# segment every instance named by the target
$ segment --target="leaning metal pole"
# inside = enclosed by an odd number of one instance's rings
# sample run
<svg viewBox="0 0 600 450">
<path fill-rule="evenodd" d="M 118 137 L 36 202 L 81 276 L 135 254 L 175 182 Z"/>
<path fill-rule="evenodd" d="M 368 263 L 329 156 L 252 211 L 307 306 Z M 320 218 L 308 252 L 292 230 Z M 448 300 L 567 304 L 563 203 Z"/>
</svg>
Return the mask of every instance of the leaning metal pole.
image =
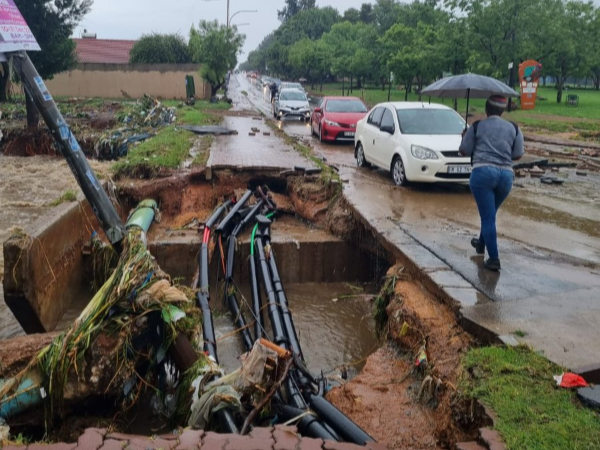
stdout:
<svg viewBox="0 0 600 450">
<path fill-rule="evenodd" d="M 120 244 L 127 233 L 117 212 L 90 166 L 77 141 L 67 124 L 29 57 L 25 51 L 21 51 L 7 55 L 13 57 L 13 65 L 27 93 L 33 101 L 51 132 L 84 194 L 100 223 L 109 241 L 116 249 L 120 251 Z"/>
</svg>

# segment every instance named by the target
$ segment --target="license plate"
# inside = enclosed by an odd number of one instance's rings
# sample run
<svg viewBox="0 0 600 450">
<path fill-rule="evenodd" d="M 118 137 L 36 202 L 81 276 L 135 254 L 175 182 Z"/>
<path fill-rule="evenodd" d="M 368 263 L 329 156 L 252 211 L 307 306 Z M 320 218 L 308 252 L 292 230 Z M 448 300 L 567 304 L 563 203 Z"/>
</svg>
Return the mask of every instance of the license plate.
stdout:
<svg viewBox="0 0 600 450">
<path fill-rule="evenodd" d="M 472 167 L 470 166 L 449 166 L 448 171 L 448 173 L 455 174 L 467 174 L 472 172 Z"/>
<path fill-rule="evenodd" d="M 344 132 L 344 136 L 347 137 L 353 137 L 355 136 L 355 132 Z"/>
</svg>

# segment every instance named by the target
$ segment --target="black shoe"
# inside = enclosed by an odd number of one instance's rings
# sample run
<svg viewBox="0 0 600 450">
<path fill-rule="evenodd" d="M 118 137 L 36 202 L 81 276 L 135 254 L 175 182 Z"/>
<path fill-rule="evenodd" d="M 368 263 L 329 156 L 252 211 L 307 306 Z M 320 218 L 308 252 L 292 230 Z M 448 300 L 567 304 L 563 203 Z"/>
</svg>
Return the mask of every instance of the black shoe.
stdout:
<svg viewBox="0 0 600 450">
<path fill-rule="evenodd" d="M 484 267 L 489 270 L 496 271 L 502 270 L 501 269 L 500 259 L 496 258 L 494 259 L 490 258 L 484 262 Z"/>
<path fill-rule="evenodd" d="M 475 238 L 474 237 L 471 241 L 472 248 L 473 247 L 476 251 L 476 253 L 481 255 L 485 254 L 485 245 L 480 242 L 479 239 Z"/>
</svg>

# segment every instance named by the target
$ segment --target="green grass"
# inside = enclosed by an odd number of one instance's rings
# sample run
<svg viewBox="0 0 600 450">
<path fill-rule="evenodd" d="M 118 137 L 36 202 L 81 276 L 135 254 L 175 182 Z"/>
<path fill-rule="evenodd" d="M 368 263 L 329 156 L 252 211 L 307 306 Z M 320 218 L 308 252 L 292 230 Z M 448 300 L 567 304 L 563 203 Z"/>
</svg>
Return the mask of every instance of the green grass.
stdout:
<svg viewBox="0 0 600 450">
<path fill-rule="evenodd" d="M 192 146 L 191 138 L 195 135 L 178 127 L 178 125 L 202 125 L 217 124 L 221 122 L 221 117 L 214 112 L 224 111 L 230 108 L 230 104 L 224 103 L 211 104 L 207 101 L 197 101 L 194 106 L 189 106 L 175 100 L 163 101 L 164 106 L 177 107 L 177 123 L 162 129 L 153 137 L 145 141 L 138 146 L 131 149 L 127 157 L 114 164 L 113 169 L 116 177 L 126 176 L 150 178 L 155 177 L 163 169 L 178 169 L 187 157 Z M 195 158 L 193 164 L 198 165 L 205 163 L 209 155 L 210 144 L 208 147 Z"/>
<path fill-rule="evenodd" d="M 581 133 L 582 139 L 588 135 L 584 132 L 600 132 L 600 91 L 580 89 L 571 89 L 563 94 L 563 100 L 561 104 L 556 103 L 556 90 L 552 87 L 541 87 L 538 92 L 538 99 L 534 111 L 524 111 L 520 110 L 505 114 L 504 118 L 515 122 L 521 126 L 527 131 L 548 133 Z M 365 90 L 355 89 L 351 95 L 362 98 L 369 107 L 376 105 L 375 104 L 388 101 L 388 90 L 381 90 L 381 87 L 369 86 Z M 342 95 L 342 83 L 333 83 L 325 85 L 322 93 L 316 90 L 310 92 L 316 95 Z M 471 114 L 483 114 L 485 110 L 485 99 L 472 99 L 469 104 L 469 110 Z M 579 95 L 579 107 L 566 107 L 565 102 L 568 94 Z M 404 101 L 405 91 L 392 89 L 390 99 L 392 101 Z M 441 103 L 453 108 L 453 101 L 449 99 L 430 98 L 432 103 Z M 466 99 L 458 99 L 458 112 L 464 116 L 466 108 Z M 418 96 L 411 92 L 408 97 L 408 101 L 418 101 Z M 422 97 L 422 101 L 429 102 L 429 97 Z M 546 100 L 538 100 L 542 97 Z M 563 117 L 568 119 L 561 121 Z"/>
<path fill-rule="evenodd" d="M 595 412 L 580 405 L 574 392 L 556 386 L 552 376 L 563 372 L 563 369 L 551 363 L 543 357 L 524 347 L 514 348 L 488 347 L 472 350 L 465 356 L 463 364 L 466 370 L 461 385 L 463 392 L 470 396 L 481 400 L 494 410 L 497 416 L 495 427 L 501 434 L 509 450 L 588 450 L 600 448 L 600 416 Z"/>
<path fill-rule="evenodd" d="M 50 203 L 49 206 L 54 207 L 66 202 L 72 202 L 77 200 L 77 195 L 75 191 L 71 190 L 67 190 L 67 191 L 63 193 L 60 197 Z"/>
<path fill-rule="evenodd" d="M 511 334 L 513 334 L 518 337 L 520 337 L 522 338 L 527 336 L 528 334 L 527 332 L 520 330 L 516 330 Z"/>
<path fill-rule="evenodd" d="M 189 139 L 194 135 L 190 132 L 173 125 L 163 129 L 154 137 L 146 141 L 131 150 L 126 158 L 119 161 L 112 167 L 117 177 L 128 175 L 133 176 L 153 177 L 157 175 L 162 168 L 173 169 L 179 168 L 188 154 L 192 144 Z"/>
</svg>

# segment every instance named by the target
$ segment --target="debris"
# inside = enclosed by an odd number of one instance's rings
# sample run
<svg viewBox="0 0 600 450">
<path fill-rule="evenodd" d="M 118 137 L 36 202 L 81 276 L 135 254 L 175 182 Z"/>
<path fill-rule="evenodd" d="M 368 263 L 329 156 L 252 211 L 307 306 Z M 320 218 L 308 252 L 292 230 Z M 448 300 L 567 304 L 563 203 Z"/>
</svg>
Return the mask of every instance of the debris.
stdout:
<svg viewBox="0 0 600 450">
<path fill-rule="evenodd" d="M 542 183 L 549 184 L 559 184 L 559 185 L 564 183 L 564 180 L 559 179 L 559 178 L 547 176 L 542 176 L 540 180 Z"/>
<path fill-rule="evenodd" d="M 588 174 L 587 172 L 579 170 L 575 171 L 576 175 L 581 176 L 587 176 Z"/>
<path fill-rule="evenodd" d="M 252 127 L 251 130 L 256 133 L 260 133 L 260 129 L 255 127 Z"/>
<path fill-rule="evenodd" d="M 522 169 L 517 169 L 515 172 L 516 177 L 525 177 L 526 175 L 525 171 Z"/>
<path fill-rule="evenodd" d="M 207 126 L 189 126 L 185 125 L 180 127 L 181 128 L 199 135 L 230 135 L 235 134 L 235 131 L 229 129 L 224 127 L 211 125 Z"/>
<path fill-rule="evenodd" d="M 248 135 L 251 136 L 256 136 L 256 133 L 253 132 L 249 132 Z"/>
<path fill-rule="evenodd" d="M 586 156 L 579 156 L 578 159 L 583 161 L 587 164 L 595 168 L 600 169 L 600 159 L 588 157 Z"/>
<path fill-rule="evenodd" d="M 269 136 L 272 134 L 269 132 L 263 132 L 263 135 L 265 136 Z"/>
<path fill-rule="evenodd" d="M 586 387 L 588 386 L 588 384 L 584 379 L 584 378 L 579 375 L 572 373 L 563 373 L 560 375 L 554 376 L 557 386 L 565 388 Z"/>
</svg>

